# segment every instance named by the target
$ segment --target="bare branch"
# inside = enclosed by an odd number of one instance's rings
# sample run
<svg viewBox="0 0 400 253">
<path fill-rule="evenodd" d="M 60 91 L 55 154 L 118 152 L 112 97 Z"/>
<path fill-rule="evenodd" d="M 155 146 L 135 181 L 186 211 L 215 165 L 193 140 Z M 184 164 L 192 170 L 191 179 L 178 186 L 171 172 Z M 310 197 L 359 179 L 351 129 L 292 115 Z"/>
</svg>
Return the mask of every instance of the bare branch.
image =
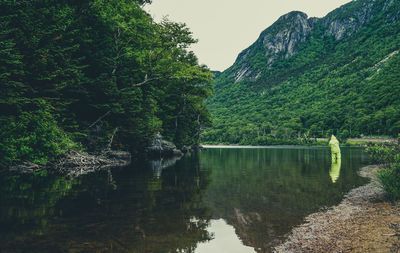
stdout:
<svg viewBox="0 0 400 253">
<path fill-rule="evenodd" d="M 148 78 L 148 76 L 146 73 L 144 81 L 141 82 L 136 84 L 133 84 L 132 87 L 136 87 L 141 86 L 151 81 L 158 80 L 162 78 L 160 77 Z"/>
<path fill-rule="evenodd" d="M 111 148 L 114 137 L 116 134 L 118 130 L 118 126 L 117 128 L 115 128 L 111 136 L 108 144 L 106 148 L 106 150 L 111 150 Z"/>
<path fill-rule="evenodd" d="M 105 114 L 100 117 L 93 123 L 87 128 L 87 130 L 94 126 L 95 125 L 101 120 L 107 116 L 111 111 L 110 109 L 109 111 L 105 113 Z"/>
</svg>

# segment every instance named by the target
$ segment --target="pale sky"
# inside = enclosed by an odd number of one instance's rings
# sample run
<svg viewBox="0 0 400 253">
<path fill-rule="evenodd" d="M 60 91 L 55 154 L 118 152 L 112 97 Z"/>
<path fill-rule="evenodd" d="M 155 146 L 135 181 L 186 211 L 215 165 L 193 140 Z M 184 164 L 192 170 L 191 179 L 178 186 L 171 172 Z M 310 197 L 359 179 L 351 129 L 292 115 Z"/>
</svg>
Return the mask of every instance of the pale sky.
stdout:
<svg viewBox="0 0 400 253">
<path fill-rule="evenodd" d="M 304 12 L 310 17 L 322 17 L 331 11 L 352 0 L 153 0 L 152 4 L 144 8 L 158 21 L 167 16 L 171 21 L 186 23 L 193 33 L 193 37 L 200 41 L 191 48 L 195 53 L 199 59 L 199 64 L 205 64 L 212 70 L 217 70 L 222 71 L 231 66 L 240 52 L 251 45 L 258 38 L 259 34 L 273 23 L 282 15 L 294 10 Z"/>
</svg>

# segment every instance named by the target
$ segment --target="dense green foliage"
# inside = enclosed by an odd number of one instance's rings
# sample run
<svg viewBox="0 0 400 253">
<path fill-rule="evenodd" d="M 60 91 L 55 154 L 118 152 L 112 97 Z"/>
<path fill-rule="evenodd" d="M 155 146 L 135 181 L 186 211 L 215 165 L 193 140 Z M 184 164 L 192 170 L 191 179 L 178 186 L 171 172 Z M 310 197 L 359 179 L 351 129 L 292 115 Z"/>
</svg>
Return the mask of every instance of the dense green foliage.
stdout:
<svg viewBox="0 0 400 253">
<path fill-rule="evenodd" d="M 146 147 L 155 132 L 159 132 L 167 139 L 176 143 L 178 147 L 198 142 L 200 128 L 210 123 L 208 112 L 203 102 L 210 94 L 209 82 L 213 74 L 204 66 L 199 66 L 196 56 L 187 49 L 195 41 L 186 25 L 165 20 L 157 24 L 140 6 L 152 1 L 118 0 L 107 1 L 103 0 L 63 1 L 50 4 L 45 1 L 21 1 L 2 1 L 0 9 L 0 164 L 6 166 L 24 160 L 43 163 L 63 153 L 76 143 L 90 151 L 98 151 L 106 147 L 112 134 L 114 147 L 139 151 Z"/>
<path fill-rule="evenodd" d="M 378 177 L 388 195 L 391 200 L 399 200 L 400 198 L 400 162 L 395 163 L 392 168 L 384 168 L 379 172 Z"/>
<path fill-rule="evenodd" d="M 400 134 L 396 143 L 391 143 L 370 145 L 367 149 L 370 155 L 372 160 L 377 163 L 382 165 L 383 168 L 379 171 L 378 177 L 388 195 L 389 199 L 394 200 L 400 200 Z"/>
<path fill-rule="evenodd" d="M 57 127 L 57 123 L 51 115 L 51 111 L 48 104 L 42 100 L 39 100 L 35 103 L 28 103 L 23 106 L 26 110 L 19 112 L 17 118 L 11 122 L 1 121 L 1 131 L 2 141 L 0 144 L 0 149 L 2 152 L 3 157 L 1 159 L 10 165 L 14 161 L 21 159 L 40 164 L 45 164 L 49 158 L 63 154 L 67 150 L 74 147 L 73 142 Z"/>
<path fill-rule="evenodd" d="M 387 135 L 396 136 L 400 131 L 400 22 L 400 5 L 398 1 L 377 1 L 364 0 L 352 2 L 334 11 L 321 19 L 314 19 L 312 30 L 305 40 L 297 43 L 293 55 L 275 55 L 274 61 L 269 65 L 270 56 L 265 53 L 265 47 L 261 46 L 265 38 L 264 33 L 269 33 L 275 36 L 275 31 L 286 31 L 293 23 L 278 21 L 261 35 L 259 40 L 241 54 L 234 65 L 222 73 L 214 82 L 214 97 L 210 98 L 207 103 L 213 117 L 213 127 L 204 132 L 202 142 L 215 143 L 264 144 L 287 143 L 286 139 L 297 139 L 292 142 L 307 142 L 314 137 L 328 137 L 333 133 L 340 138 L 357 137 L 364 135 Z M 338 40 L 329 34 L 330 24 L 351 24 L 359 21 L 358 14 L 363 12 L 366 6 L 374 6 L 368 15 L 373 15 L 371 20 L 359 26 L 355 25 L 355 32 Z M 235 82 L 235 78 L 241 70 L 254 73 L 254 75 Z"/>
</svg>

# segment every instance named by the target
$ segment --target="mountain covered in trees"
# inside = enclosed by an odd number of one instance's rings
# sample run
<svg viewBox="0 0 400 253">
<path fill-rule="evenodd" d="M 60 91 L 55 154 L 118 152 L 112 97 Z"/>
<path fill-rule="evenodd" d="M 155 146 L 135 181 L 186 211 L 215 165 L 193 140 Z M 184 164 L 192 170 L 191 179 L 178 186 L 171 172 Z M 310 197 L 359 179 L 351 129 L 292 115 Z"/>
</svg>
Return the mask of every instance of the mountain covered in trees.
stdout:
<svg viewBox="0 0 400 253">
<path fill-rule="evenodd" d="M 256 42 L 240 53 L 233 65 L 218 76 L 214 82 L 214 96 L 208 99 L 207 104 L 213 117 L 213 127 L 206 130 L 202 136 L 202 142 L 211 143 L 269 144 L 308 141 L 313 137 L 327 137 L 333 133 L 342 138 L 370 135 L 387 135 L 396 136 L 400 130 L 400 0 L 357 0 L 342 6 L 322 18 L 309 18 L 305 13 L 294 11 L 281 17 L 261 34 Z"/>
<path fill-rule="evenodd" d="M 106 147 L 141 152 L 148 146 L 155 133 L 161 133 L 165 139 L 172 141 L 179 147 L 197 143 L 200 129 L 210 123 L 210 116 L 204 102 L 211 92 L 210 80 L 213 76 L 206 66 L 200 66 L 196 57 L 188 48 L 195 41 L 186 25 L 167 20 L 157 23 L 141 7 L 150 0 L 101 0 L 41 1 L 1 1 L 0 9 L 0 167 L 6 167 L 24 161 L 45 164 L 72 149 L 94 152 L 99 152 Z"/>
</svg>

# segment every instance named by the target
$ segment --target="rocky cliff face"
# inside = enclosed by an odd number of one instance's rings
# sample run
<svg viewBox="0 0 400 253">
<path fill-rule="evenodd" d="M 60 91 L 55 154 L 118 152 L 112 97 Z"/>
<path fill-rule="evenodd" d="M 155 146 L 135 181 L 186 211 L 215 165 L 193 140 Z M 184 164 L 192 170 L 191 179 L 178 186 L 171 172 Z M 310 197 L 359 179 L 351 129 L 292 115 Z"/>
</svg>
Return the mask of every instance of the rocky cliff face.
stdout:
<svg viewBox="0 0 400 253">
<path fill-rule="evenodd" d="M 304 42 L 312 29 L 312 25 L 310 23 L 306 14 L 301 12 L 292 12 L 285 15 L 280 18 L 276 23 L 283 23 L 283 28 L 275 34 L 267 31 L 262 34 L 262 44 L 266 52 L 266 56 L 270 56 L 267 62 L 272 62 L 277 55 L 282 54 L 287 58 L 293 55 L 295 46 L 300 42 Z"/>
<path fill-rule="evenodd" d="M 301 12 L 291 12 L 281 17 L 269 28 L 262 32 L 258 40 L 256 41 L 255 46 L 257 48 L 263 48 L 265 51 L 265 55 L 270 57 L 268 61 L 272 62 L 274 57 L 282 53 L 286 58 L 291 56 L 294 52 L 294 48 L 297 43 L 304 42 L 307 37 L 312 29 L 312 22 L 309 21 L 307 15 Z M 242 52 L 238 57 L 238 61 L 245 60 L 252 50 L 256 49 L 251 47 Z"/>
<path fill-rule="evenodd" d="M 322 30 L 324 36 L 330 36 L 334 37 L 336 41 L 345 39 L 355 33 L 365 24 L 385 10 L 389 8 L 395 0 L 355 0 L 329 13 L 325 18 L 308 18 L 306 14 L 298 11 L 291 12 L 281 17 L 272 25 L 264 31 L 261 34 L 256 42 L 248 48 L 241 52 L 237 58 L 235 63 L 230 69 L 230 76 L 237 82 L 244 80 L 254 80 L 261 76 L 262 71 L 267 69 L 278 59 L 285 58 L 289 58 L 295 54 L 299 45 L 303 43 L 309 38 L 312 33 L 317 34 L 318 30 Z M 393 22 L 398 20 L 390 21 L 388 22 Z"/>
<path fill-rule="evenodd" d="M 322 27 L 326 30 L 325 34 L 329 36 L 333 36 L 336 40 L 340 40 L 346 37 L 350 36 L 360 29 L 364 24 L 368 22 L 382 11 L 388 9 L 394 0 L 354 0 L 348 4 L 341 7 L 328 14 L 327 16 L 321 19 Z"/>
<path fill-rule="evenodd" d="M 263 32 L 261 34 L 258 40 L 250 47 L 239 54 L 235 64 L 241 65 L 239 69 L 233 74 L 236 82 L 240 81 L 247 77 L 257 78 L 258 76 L 248 63 L 252 58 L 257 57 L 257 53 L 261 51 L 266 59 L 266 64 L 269 65 L 280 57 L 288 58 L 294 54 L 296 45 L 306 40 L 312 29 L 314 23 L 314 19 L 309 19 L 305 13 L 294 11 L 296 12 L 291 12 L 281 17 L 270 27 Z"/>
</svg>

